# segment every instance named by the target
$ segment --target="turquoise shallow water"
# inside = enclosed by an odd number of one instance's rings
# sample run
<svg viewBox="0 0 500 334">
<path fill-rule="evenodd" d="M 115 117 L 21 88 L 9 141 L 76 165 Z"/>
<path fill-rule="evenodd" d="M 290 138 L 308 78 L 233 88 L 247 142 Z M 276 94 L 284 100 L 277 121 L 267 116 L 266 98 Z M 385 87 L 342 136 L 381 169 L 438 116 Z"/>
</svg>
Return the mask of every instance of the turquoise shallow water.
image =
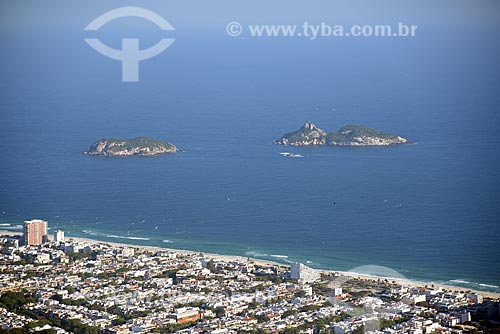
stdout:
<svg viewBox="0 0 500 334">
<path fill-rule="evenodd" d="M 253 41 L 218 39 L 212 41 L 179 35 L 180 46 L 171 50 L 167 61 L 156 59 L 143 63 L 140 84 L 126 85 L 117 80 L 118 64 L 90 52 L 80 39 L 72 39 L 64 34 L 48 34 L 44 44 L 38 44 L 36 32 L 15 41 L 2 35 L 2 41 L 11 46 L 3 53 L 0 111 L 0 228 L 14 228 L 28 218 L 48 219 L 50 228 L 60 228 L 73 236 L 256 257 L 281 261 L 300 261 L 319 268 L 346 270 L 369 264 L 389 267 L 409 278 L 500 292 L 499 210 L 500 206 L 499 111 L 500 68 L 494 56 L 499 46 L 470 32 L 455 39 L 424 32 L 413 40 L 342 41 L 310 43 L 306 41 Z M 367 148 L 287 148 L 271 145 L 274 139 L 301 126 L 307 119 L 330 132 L 348 124 L 360 124 L 396 133 L 415 141 L 414 145 Z M 95 140 L 105 137 L 131 137 L 146 135 L 173 142 L 185 152 L 174 155 L 151 158 L 100 158 L 82 154 Z M 279 153 L 285 151 L 300 153 L 304 158 L 283 158 Z"/>
</svg>

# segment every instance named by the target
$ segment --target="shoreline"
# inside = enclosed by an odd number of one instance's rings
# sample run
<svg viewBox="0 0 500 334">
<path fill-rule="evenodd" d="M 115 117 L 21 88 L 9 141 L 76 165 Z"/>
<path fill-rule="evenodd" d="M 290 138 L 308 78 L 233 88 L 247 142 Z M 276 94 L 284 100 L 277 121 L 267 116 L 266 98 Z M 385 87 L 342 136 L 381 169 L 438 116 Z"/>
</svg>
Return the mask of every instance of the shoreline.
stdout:
<svg viewBox="0 0 500 334">
<path fill-rule="evenodd" d="M 426 287 L 435 289 L 439 289 L 458 293 L 468 291 L 479 294 L 487 298 L 496 299 L 500 299 L 500 293 L 480 290 L 446 284 L 420 281 L 407 278 L 387 277 L 363 274 L 353 272 L 324 269 L 319 269 L 313 268 L 324 274 L 333 274 L 337 276 L 342 276 L 354 279 L 376 282 L 380 280 L 386 280 L 390 282 L 395 282 L 397 285 L 414 288 L 422 288 Z M 173 252 L 184 255 L 202 254 L 205 256 L 224 261 L 231 261 L 235 260 L 242 261 L 246 261 L 250 258 L 256 265 L 288 267 L 291 265 L 270 260 L 254 258 L 249 256 L 227 255 L 199 251 L 195 251 L 165 247 L 142 245 L 109 241 L 103 241 L 89 238 L 79 237 L 68 237 L 67 240 L 73 240 L 79 242 L 93 244 L 107 244 L 116 247 L 130 247 L 151 250 L 161 250 Z M 23 234 L 20 232 L 12 231 L 0 229 L 0 235 L 19 236 Z"/>
</svg>

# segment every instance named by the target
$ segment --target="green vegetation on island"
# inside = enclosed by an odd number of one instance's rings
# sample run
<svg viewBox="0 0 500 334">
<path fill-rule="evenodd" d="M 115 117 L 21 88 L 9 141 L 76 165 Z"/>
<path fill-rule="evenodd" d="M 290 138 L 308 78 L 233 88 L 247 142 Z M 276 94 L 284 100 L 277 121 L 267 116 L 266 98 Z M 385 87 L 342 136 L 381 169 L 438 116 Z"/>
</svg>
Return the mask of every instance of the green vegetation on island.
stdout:
<svg viewBox="0 0 500 334">
<path fill-rule="evenodd" d="M 276 144 L 285 145 L 301 146 L 312 145 L 324 145 L 326 142 L 327 133 L 323 130 L 316 127 L 316 125 L 310 122 L 306 122 L 299 130 L 285 134 L 280 139 L 275 142 Z"/>
<path fill-rule="evenodd" d="M 363 146 L 378 146 L 400 144 L 404 144 L 408 143 L 408 140 L 399 136 L 390 134 L 386 132 L 362 126 L 352 125 L 347 125 L 336 131 L 327 135 L 327 144 L 332 145 L 347 145 L 354 146 L 358 145 Z"/>
<path fill-rule="evenodd" d="M 173 144 L 149 137 L 139 137 L 127 140 L 111 138 L 102 139 L 92 144 L 89 150 L 85 153 L 90 155 L 113 156 L 153 156 L 168 153 L 175 153 L 179 151 Z"/>
<path fill-rule="evenodd" d="M 410 141 L 400 136 L 394 135 L 378 130 L 356 125 L 347 125 L 334 132 L 327 134 L 325 130 L 320 129 L 314 124 L 310 122 L 306 122 L 299 130 L 285 134 L 279 139 L 275 141 L 275 144 L 289 146 L 321 146 L 325 145 L 338 146 L 382 146 L 402 144 L 408 144 Z"/>
</svg>

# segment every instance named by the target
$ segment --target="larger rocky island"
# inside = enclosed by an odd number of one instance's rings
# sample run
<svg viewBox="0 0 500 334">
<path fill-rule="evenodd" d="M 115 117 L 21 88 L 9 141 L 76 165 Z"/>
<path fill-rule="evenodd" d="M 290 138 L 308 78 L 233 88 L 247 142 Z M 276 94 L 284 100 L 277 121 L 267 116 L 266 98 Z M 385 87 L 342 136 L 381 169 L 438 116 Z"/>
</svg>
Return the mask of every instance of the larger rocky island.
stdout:
<svg viewBox="0 0 500 334">
<path fill-rule="evenodd" d="M 314 124 L 310 122 L 306 122 L 299 130 L 285 134 L 279 139 L 274 142 L 275 144 L 289 146 L 321 146 L 325 145 L 338 146 L 384 146 L 402 144 L 407 144 L 411 143 L 409 140 L 400 136 L 387 133 L 383 131 L 377 130 L 362 126 L 354 125 L 347 125 L 334 132 L 329 133 L 319 128 Z"/>
<path fill-rule="evenodd" d="M 175 145 L 156 139 L 148 137 L 139 137 L 127 140 L 111 138 L 102 139 L 92 144 L 89 150 L 85 153 L 90 155 L 111 156 L 153 156 L 170 153 L 175 153 L 179 151 Z"/>
</svg>

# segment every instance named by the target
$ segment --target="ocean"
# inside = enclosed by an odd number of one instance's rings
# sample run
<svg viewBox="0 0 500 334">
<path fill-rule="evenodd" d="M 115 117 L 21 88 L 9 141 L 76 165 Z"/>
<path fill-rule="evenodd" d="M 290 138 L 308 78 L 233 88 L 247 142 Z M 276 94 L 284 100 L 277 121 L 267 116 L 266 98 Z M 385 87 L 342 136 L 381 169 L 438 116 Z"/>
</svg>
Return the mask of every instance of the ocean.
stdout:
<svg viewBox="0 0 500 334">
<path fill-rule="evenodd" d="M 368 264 L 391 268 L 407 278 L 500 292 L 500 169 L 499 144 L 500 67 L 495 56 L 499 49 L 494 35 L 480 38 L 473 32 L 449 40 L 446 31 L 437 36 L 425 31 L 413 39 L 315 41 L 230 39 L 222 33 L 211 41 L 183 33 L 165 55 L 141 63 L 141 82 L 132 84 L 120 83 L 120 63 L 102 57 L 86 45 L 80 37 L 54 31 L 44 43 L 37 43 L 37 32 L 24 32 L 18 40 L 2 34 L 2 40 L 10 46 L 2 57 L 0 115 L 0 229 L 18 230 L 24 220 L 36 218 L 48 220 L 51 231 L 62 229 L 70 236 L 269 259 L 285 263 L 299 261 L 312 267 L 345 271 Z M 387 147 L 283 147 L 272 143 L 284 133 L 298 129 L 306 120 L 329 132 L 348 124 L 366 125 L 411 139 L 415 144 Z M 94 141 L 108 137 L 129 138 L 146 135 L 174 143 L 184 152 L 150 158 L 114 158 L 83 155 Z M 284 151 L 302 154 L 303 158 L 281 157 Z"/>
</svg>

